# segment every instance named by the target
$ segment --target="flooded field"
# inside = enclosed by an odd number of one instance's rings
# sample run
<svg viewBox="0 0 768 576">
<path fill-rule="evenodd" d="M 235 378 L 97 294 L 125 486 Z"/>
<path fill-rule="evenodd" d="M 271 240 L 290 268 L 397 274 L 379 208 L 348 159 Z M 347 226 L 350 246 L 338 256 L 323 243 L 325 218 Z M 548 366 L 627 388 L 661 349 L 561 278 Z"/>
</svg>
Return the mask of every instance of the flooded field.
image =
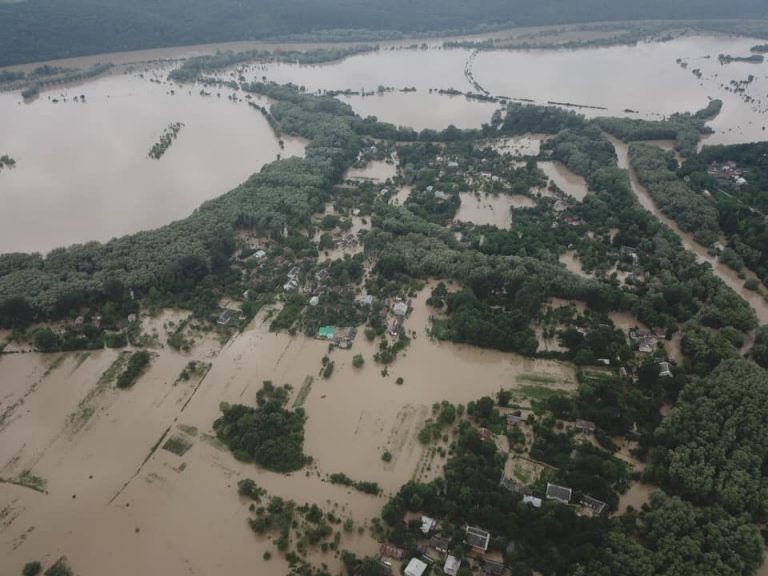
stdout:
<svg viewBox="0 0 768 576">
<path fill-rule="evenodd" d="M 198 89 L 176 89 L 175 95 L 170 95 L 171 86 L 158 84 L 134 75 L 111 75 L 79 86 L 43 93 L 37 101 L 23 105 L 18 94 L 0 93 L 0 150 L 10 152 L 18 164 L 0 175 L 0 252 L 23 251 L 46 251 L 59 246 L 95 240 L 104 241 L 116 236 L 160 226 L 187 216 L 204 201 L 221 195 L 279 156 L 303 155 L 303 143 L 287 138 L 283 150 L 262 115 L 242 102 L 229 101 L 230 90 L 223 90 L 220 96 L 201 96 Z M 148 158 L 148 151 L 172 121 L 185 124 L 175 141 L 159 160 Z M 83 94 L 86 102 L 73 100 Z"/>
<path fill-rule="evenodd" d="M 222 194 L 277 157 L 302 153 L 302 143 L 288 140 L 282 151 L 264 119 L 243 102 L 233 102 L 227 89 L 207 97 L 200 96 L 200 86 L 175 86 L 164 82 L 170 64 L 150 62 L 159 58 L 177 59 L 222 48 L 243 49 L 255 46 L 248 42 L 215 47 L 192 47 L 109 55 L 120 67 L 113 74 L 76 86 L 47 90 L 34 102 L 23 105 L 18 94 L 0 93 L 0 149 L 17 160 L 17 167 L 0 175 L 3 209 L 0 215 L 0 252 L 41 250 L 95 239 L 100 240 L 161 225 L 187 215 L 203 201 Z M 746 53 L 754 41 L 742 38 L 714 37 L 682 37 L 669 42 L 577 50 L 529 50 L 481 52 L 472 60 L 474 77 L 489 93 L 529 99 L 537 103 L 568 102 L 603 108 L 579 108 L 581 113 L 624 115 L 631 109 L 648 118 L 702 108 L 710 97 L 724 99 L 723 113 L 710 124 L 716 132 L 706 142 L 713 144 L 762 139 L 768 103 L 761 103 L 768 65 L 734 63 L 724 67 L 717 63 L 717 53 Z M 480 127 L 500 105 L 440 94 L 439 89 L 472 90 L 463 72 L 472 51 L 463 49 L 443 49 L 440 40 L 429 40 L 426 49 L 406 49 L 407 42 L 382 43 L 380 51 L 358 55 L 339 62 L 311 66 L 281 63 L 244 66 L 246 78 L 301 84 L 311 90 L 363 90 L 371 96 L 340 96 L 359 113 L 413 128 Z M 147 159 L 148 150 L 171 121 L 185 123 L 178 139 L 159 161 Z M 558 165 L 541 163 L 548 176 L 576 199 L 587 193 L 581 181 Z M 539 137 L 505 144 L 515 154 L 535 153 Z M 730 80 L 743 80 L 749 74 L 756 76 L 744 95 L 725 90 Z M 146 78 L 124 73 L 130 62 L 140 62 Z M 90 66 L 98 57 L 64 60 L 67 65 Z M 701 80 L 675 62 L 677 58 L 702 71 Z M 73 102 L 73 97 L 83 94 L 87 102 Z M 525 84 L 513 80 L 525 76 Z"/>
<path fill-rule="evenodd" d="M 550 181 L 566 194 L 574 198 L 579 201 L 582 201 L 589 191 L 586 182 L 584 178 L 575 174 L 559 162 L 544 161 L 536 164 L 544 173 Z"/>
<path fill-rule="evenodd" d="M 0 573 L 14 573 L 31 557 L 51 561 L 65 553 L 79 574 L 193 573 L 205 574 L 253 571 L 270 576 L 286 573 L 286 564 L 276 556 L 268 563 L 260 558 L 275 545 L 252 534 L 246 523 L 247 511 L 235 492 L 238 478 L 252 477 L 272 494 L 332 508 L 361 527 L 378 515 L 385 496 L 416 475 L 435 475 L 443 461 L 421 445 L 416 437 L 434 402 L 465 403 L 504 388 L 518 388 L 535 383 L 572 391 L 576 386 L 573 366 L 552 361 L 530 360 L 509 354 L 431 341 L 426 333 L 431 312 L 425 303 L 428 288 L 418 296 L 405 327 L 414 333 L 412 343 L 384 377 L 372 358 L 377 346 L 359 335 L 352 351 L 333 351 L 336 368 L 330 381 L 317 376 L 328 344 L 317 340 L 270 333 L 261 319 L 224 345 L 202 337 L 189 355 L 156 347 L 151 368 L 132 389 L 120 391 L 102 380 L 121 353 L 113 350 L 62 355 L 18 354 L 0 356 L 0 477 L 11 480 L 39 476 L 41 491 L 18 484 L 0 483 L 0 498 L 7 510 L 0 531 Z M 219 401 L 252 404 L 263 379 L 294 386 L 293 402 L 300 402 L 308 413 L 304 451 L 315 460 L 309 469 L 288 475 L 267 472 L 238 461 L 212 438 L 211 424 L 219 416 Z M 382 497 L 368 496 L 324 481 L 325 474 L 343 472 L 354 479 L 378 481 L 385 491 Z M 192 446 L 182 457 L 154 447 L 167 429 L 169 434 L 185 434 Z M 156 331 L 162 343 L 179 317 L 144 318 L 145 332 Z M 367 534 L 344 537 L 344 546 L 360 553 L 372 553 L 378 546 Z M 210 371 L 186 382 L 178 377 L 190 359 L 211 364 Z M 367 364 L 360 370 L 352 366 L 352 354 L 363 354 Z M 338 566 L 333 554 L 319 554 L 319 560 Z M 386 464 L 380 457 L 385 449 L 394 457 Z"/>
<path fill-rule="evenodd" d="M 461 197 L 461 204 L 456 216 L 457 221 L 470 222 L 477 225 L 492 225 L 502 229 L 510 228 L 513 217 L 512 209 L 516 208 L 536 206 L 531 198 L 520 195 L 508 195 L 502 194 L 496 195 L 463 193 Z"/>
</svg>

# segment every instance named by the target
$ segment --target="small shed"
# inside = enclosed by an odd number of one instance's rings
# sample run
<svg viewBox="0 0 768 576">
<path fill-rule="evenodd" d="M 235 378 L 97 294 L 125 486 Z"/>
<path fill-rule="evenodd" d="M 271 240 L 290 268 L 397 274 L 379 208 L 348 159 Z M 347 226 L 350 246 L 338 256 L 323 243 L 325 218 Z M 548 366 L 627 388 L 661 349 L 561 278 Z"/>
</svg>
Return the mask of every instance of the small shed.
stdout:
<svg viewBox="0 0 768 576">
<path fill-rule="evenodd" d="M 317 306 L 319 303 L 319 296 L 315 295 L 316 296 L 312 296 L 309 301 L 310 306 Z"/>
<path fill-rule="evenodd" d="M 566 504 L 570 503 L 572 495 L 572 490 L 569 488 L 549 483 L 547 483 L 546 496 L 547 499 L 555 500 Z"/>
<path fill-rule="evenodd" d="M 449 554 L 444 565 L 443 570 L 444 573 L 449 576 L 457 576 L 459 569 L 461 565 L 461 561 Z"/>
<path fill-rule="evenodd" d="M 659 377 L 672 377 L 673 375 L 671 371 L 669 362 L 664 361 L 659 363 Z"/>
<path fill-rule="evenodd" d="M 405 576 L 422 576 L 426 570 L 428 565 L 420 559 L 416 558 L 412 558 L 406 567 L 404 572 Z"/>
</svg>

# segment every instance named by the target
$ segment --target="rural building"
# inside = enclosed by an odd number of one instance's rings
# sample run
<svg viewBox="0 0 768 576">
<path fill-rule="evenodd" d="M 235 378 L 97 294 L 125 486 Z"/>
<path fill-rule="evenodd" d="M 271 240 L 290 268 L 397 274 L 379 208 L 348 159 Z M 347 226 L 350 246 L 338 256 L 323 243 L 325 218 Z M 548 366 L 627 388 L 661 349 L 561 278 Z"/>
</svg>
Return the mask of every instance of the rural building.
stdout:
<svg viewBox="0 0 768 576">
<path fill-rule="evenodd" d="M 449 554 L 444 565 L 443 570 L 444 573 L 449 576 L 457 576 L 459 569 L 461 565 L 461 561 Z"/>
<path fill-rule="evenodd" d="M 524 422 L 524 418 L 520 415 L 512 414 L 507 414 L 506 417 L 508 427 L 517 426 Z"/>
<path fill-rule="evenodd" d="M 319 297 L 317 296 L 312 296 L 309 301 L 310 306 L 317 306 L 319 303 Z"/>
<path fill-rule="evenodd" d="M 412 558 L 406 567 L 404 572 L 405 576 L 422 576 L 427 568 L 427 564 L 421 560 L 416 558 Z"/>
<path fill-rule="evenodd" d="M 659 373 L 659 377 L 672 377 L 673 375 L 671 371 L 669 362 L 664 361 L 658 363 L 660 371 Z"/>
<path fill-rule="evenodd" d="M 490 441 L 492 438 L 492 433 L 489 429 L 485 428 L 480 428 L 479 431 L 481 440 L 485 442 Z"/>
<path fill-rule="evenodd" d="M 465 543 L 475 549 L 483 552 L 487 551 L 490 539 L 490 534 L 482 529 L 474 527 L 466 526 L 465 529 Z"/>
<path fill-rule="evenodd" d="M 424 535 L 428 535 L 434 529 L 437 524 L 436 520 L 426 516 L 421 516 L 421 531 Z"/>
<path fill-rule="evenodd" d="M 380 549 L 380 556 L 385 557 L 391 558 L 397 560 L 402 560 L 404 554 L 404 550 L 390 544 L 383 544 Z"/>
<path fill-rule="evenodd" d="M 448 540 L 437 537 L 432 537 L 430 540 L 430 546 L 439 552 L 444 554 L 447 553 L 448 548 L 449 544 Z"/>
<path fill-rule="evenodd" d="M 526 495 L 524 496 L 523 497 L 523 503 L 529 504 L 536 508 L 541 508 L 542 504 L 542 499 L 530 495 Z"/>
<path fill-rule="evenodd" d="M 224 309 L 217 319 L 217 324 L 222 326 L 226 326 L 230 324 L 235 318 L 237 314 L 236 310 L 228 309 Z"/>
<path fill-rule="evenodd" d="M 337 329 L 333 326 L 324 326 L 319 328 L 317 338 L 331 341 L 335 339 Z"/>
<path fill-rule="evenodd" d="M 566 504 L 570 503 L 572 495 L 572 489 L 549 483 L 547 483 L 546 496 L 547 499 L 555 500 Z"/>
<path fill-rule="evenodd" d="M 596 430 L 596 426 L 594 422 L 580 419 L 575 422 L 575 428 L 580 431 L 587 434 L 593 434 Z"/>
<path fill-rule="evenodd" d="M 397 316 L 404 316 L 409 312 L 409 307 L 407 303 L 403 302 L 398 302 L 394 304 L 392 309 L 394 314 Z"/>
<path fill-rule="evenodd" d="M 596 514 L 600 514 L 606 507 L 606 503 L 586 495 L 580 499 L 580 504 L 585 507 L 589 509 Z"/>
</svg>

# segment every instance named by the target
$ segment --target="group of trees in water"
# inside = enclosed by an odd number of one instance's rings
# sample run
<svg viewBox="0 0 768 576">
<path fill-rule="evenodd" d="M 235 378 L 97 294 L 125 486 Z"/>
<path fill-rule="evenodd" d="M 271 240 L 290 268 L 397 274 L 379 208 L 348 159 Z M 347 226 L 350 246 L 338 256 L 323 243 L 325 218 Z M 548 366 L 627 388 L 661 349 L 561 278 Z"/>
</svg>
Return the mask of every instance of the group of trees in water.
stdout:
<svg viewBox="0 0 768 576">
<path fill-rule="evenodd" d="M 160 159 L 172 144 L 177 137 L 184 125 L 183 123 L 177 122 L 168 125 L 161 135 L 158 142 L 155 143 L 150 149 L 148 156 L 153 159 Z"/>
<path fill-rule="evenodd" d="M 256 62 L 283 62 L 309 65 L 336 61 L 355 55 L 374 51 L 379 48 L 374 45 L 359 45 L 350 47 L 328 48 L 319 48 L 311 50 L 277 50 L 273 51 L 261 49 L 237 52 L 230 51 L 218 52 L 216 54 L 193 57 L 189 58 L 180 66 L 172 70 L 168 75 L 169 79 L 180 83 L 196 81 L 211 73 L 240 64 Z"/>
<path fill-rule="evenodd" d="M 16 165 L 16 161 L 8 155 L 6 154 L 1 156 L 0 157 L 0 172 L 5 168 L 11 168 Z"/>
<path fill-rule="evenodd" d="M 286 387 L 275 386 L 267 380 L 257 395 L 257 407 L 239 405 L 221 404 L 222 416 L 214 422 L 214 429 L 218 437 L 232 452 L 238 460 L 251 461 L 267 469 L 282 472 L 298 470 L 306 464 L 307 458 L 303 452 L 305 414 L 301 407 L 291 411 L 285 407 L 289 391 Z"/>
</svg>

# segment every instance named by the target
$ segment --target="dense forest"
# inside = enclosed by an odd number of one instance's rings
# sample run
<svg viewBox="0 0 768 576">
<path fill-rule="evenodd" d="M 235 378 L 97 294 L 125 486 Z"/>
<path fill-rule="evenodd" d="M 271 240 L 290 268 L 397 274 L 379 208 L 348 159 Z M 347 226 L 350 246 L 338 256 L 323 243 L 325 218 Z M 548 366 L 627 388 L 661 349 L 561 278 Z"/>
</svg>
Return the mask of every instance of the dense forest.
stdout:
<svg viewBox="0 0 768 576">
<path fill-rule="evenodd" d="M 615 20 L 704 18 L 759 18 L 768 16 L 768 8 L 762 0 L 737 0 L 727 4 L 714 0 L 616 0 L 607 3 L 602 0 L 483 0 L 479 3 L 432 0 L 416 3 L 399 0 L 361 0 L 352 4 L 336 0 L 316 2 L 263 0 L 220 0 L 216 2 L 169 0 L 139 0 L 129 3 L 112 0 L 28 0 L 21 2 L 0 3 L 0 66 L 87 54 L 156 47 L 312 34 L 315 39 L 349 37 L 357 39 L 371 39 L 418 33 L 478 30 L 505 22 L 520 26 Z M 358 30 L 356 34 L 339 34 L 340 30 Z"/>
</svg>

